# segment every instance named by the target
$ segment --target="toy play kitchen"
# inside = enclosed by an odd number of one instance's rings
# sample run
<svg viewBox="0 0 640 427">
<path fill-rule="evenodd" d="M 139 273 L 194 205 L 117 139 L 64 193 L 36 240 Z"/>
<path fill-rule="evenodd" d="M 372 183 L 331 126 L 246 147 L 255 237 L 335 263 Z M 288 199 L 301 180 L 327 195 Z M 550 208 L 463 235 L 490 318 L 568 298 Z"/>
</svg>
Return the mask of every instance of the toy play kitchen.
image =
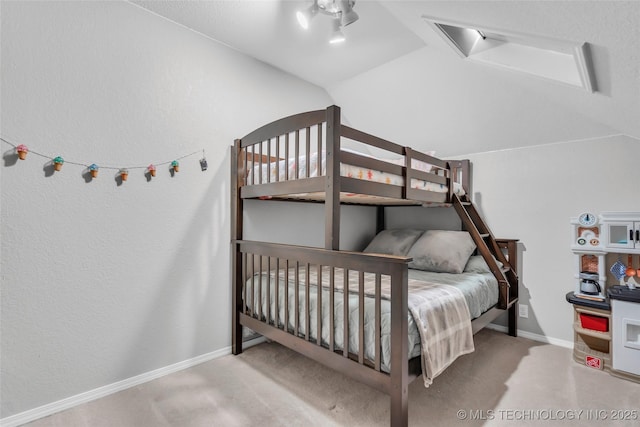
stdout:
<svg viewBox="0 0 640 427">
<path fill-rule="evenodd" d="M 575 261 L 575 287 L 573 292 L 567 293 L 566 298 L 574 307 L 574 360 L 589 367 L 608 371 L 610 374 L 640 383 L 640 212 L 585 212 L 571 219 L 572 236 L 571 247 Z M 607 285 L 607 277 L 614 283 Z"/>
</svg>

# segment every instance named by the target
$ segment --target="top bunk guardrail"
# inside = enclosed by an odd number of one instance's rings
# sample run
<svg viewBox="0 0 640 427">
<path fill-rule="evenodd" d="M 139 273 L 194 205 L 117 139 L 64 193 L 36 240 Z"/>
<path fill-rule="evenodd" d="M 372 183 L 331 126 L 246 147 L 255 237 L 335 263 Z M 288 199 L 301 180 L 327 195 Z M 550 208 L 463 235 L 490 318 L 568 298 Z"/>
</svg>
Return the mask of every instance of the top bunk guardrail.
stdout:
<svg viewBox="0 0 640 427">
<path fill-rule="evenodd" d="M 341 124 L 339 107 L 331 106 L 326 109 L 307 112 L 283 118 L 261 127 L 236 142 L 238 173 L 238 184 L 241 198 L 286 199 L 316 201 L 324 201 L 335 193 L 342 203 L 389 205 L 405 204 L 450 203 L 453 193 L 463 196 L 469 191 L 469 160 L 446 161 Z M 342 146 L 345 141 L 352 141 L 349 145 L 367 148 L 355 151 Z M 382 152 L 381 156 L 375 157 L 360 151 Z"/>
</svg>

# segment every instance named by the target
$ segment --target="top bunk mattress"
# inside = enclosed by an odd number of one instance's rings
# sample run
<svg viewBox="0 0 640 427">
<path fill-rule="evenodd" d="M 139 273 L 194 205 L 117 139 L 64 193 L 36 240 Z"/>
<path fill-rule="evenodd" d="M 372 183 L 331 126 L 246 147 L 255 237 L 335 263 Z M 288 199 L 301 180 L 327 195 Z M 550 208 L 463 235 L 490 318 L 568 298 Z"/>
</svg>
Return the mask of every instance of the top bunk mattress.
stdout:
<svg viewBox="0 0 640 427">
<path fill-rule="evenodd" d="M 320 157 L 317 151 L 310 155 L 308 161 L 306 155 L 300 155 L 297 159 L 294 157 L 273 162 L 255 163 L 249 170 L 246 181 L 248 185 L 263 183 L 269 183 L 287 181 L 304 178 L 312 178 L 325 175 L 326 171 L 324 151 Z M 406 184 L 403 176 L 368 168 L 340 163 L 340 176 L 402 187 Z M 414 189 L 440 193 L 447 193 L 449 189 L 446 185 L 413 178 L 410 187 Z M 396 159 L 388 159 L 376 158 L 372 156 L 343 148 L 341 151 L 349 152 L 361 156 L 373 158 L 393 164 L 405 166 L 405 161 L 403 157 Z M 411 168 L 428 173 L 432 171 L 432 165 L 413 158 Z M 453 193 L 459 196 L 465 195 L 465 191 L 460 183 L 454 182 Z M 348 193 L 346 197 L 362 197 L 362 195 Z M 302 199 L 309 195 L 305 193 L 297 195 Z"/>
</svg>

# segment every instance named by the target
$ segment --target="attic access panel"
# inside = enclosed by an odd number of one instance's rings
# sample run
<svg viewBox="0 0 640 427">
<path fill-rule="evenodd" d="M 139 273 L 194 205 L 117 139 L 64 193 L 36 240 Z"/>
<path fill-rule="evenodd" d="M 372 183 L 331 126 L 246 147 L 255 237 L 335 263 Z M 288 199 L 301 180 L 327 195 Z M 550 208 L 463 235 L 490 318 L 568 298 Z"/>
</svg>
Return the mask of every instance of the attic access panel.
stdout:
<svg viewBox="0 0 640 427">
<path fill-rule="evenodd" d="M 517 34 L 477 27 L 471 25 L 448 22 L 435 18 L 424 16 L 422 17 L 443 40 L 460 56 L 481 63 L 526 73 L 535 76 L 582 88 L 593 93 L 596 89 L 588 44 L 583 42 L 571 42 L 530 35 Z"/>
</svg>

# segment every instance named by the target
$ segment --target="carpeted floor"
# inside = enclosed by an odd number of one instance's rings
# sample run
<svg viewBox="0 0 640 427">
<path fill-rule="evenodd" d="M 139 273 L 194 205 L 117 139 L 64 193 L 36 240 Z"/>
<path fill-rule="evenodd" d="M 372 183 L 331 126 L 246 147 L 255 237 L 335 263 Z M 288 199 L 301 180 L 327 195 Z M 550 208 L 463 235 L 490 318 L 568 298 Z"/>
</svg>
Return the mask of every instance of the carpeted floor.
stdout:
<svg viewBox="0 0 640 427">
<path fill-rule="evenodd" d="M 30 423 L 29 427 L 121 426 L 125 427 L 170 426 L 190 427 L 205 426 L 389 426 L 389 401 L 388 396 L 336 373 L 275 343 L 265 343 L 247 349 L 241 356 L 226 356 Z M 409 420 L 411 426 L 596 426 L 640 426 L 640 385 L 578 364 L 572 360 L 571 350 L 522 338 L 513 338 L 499 332 L 484 329 L 475 336 L 476 351 L 459 359 L 426 389 L 419 378 L 409 387 Z"/>
</svg>

